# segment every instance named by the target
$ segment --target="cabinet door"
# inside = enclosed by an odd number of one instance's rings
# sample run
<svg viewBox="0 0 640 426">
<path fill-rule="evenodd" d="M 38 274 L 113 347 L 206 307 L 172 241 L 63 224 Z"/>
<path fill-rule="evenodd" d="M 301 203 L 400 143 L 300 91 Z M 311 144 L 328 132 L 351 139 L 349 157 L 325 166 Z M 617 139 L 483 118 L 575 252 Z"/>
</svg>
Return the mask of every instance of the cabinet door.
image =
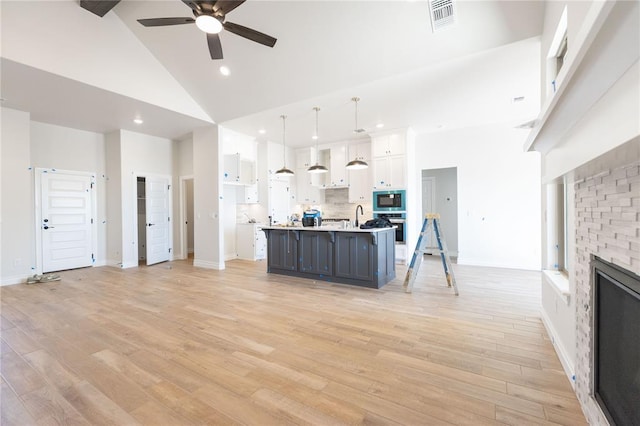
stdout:
<svg viewBox="0 0 640 426">
<path fill-rule="evenodd" d="M 377 136 L 372 138 L 371 147 L 371 154 L 372 158 L 381 157 L 388 155 L 389 145 L 389 138 L 388 134 L 383 136 Z"/>
<path fill-rule="evenodd" d="M 333 245 L 330 232 L 322 232 L 304 231 L 300 233 L 300 241 L 299 245 L 300 255 L 299 271 L 309 273 L 329 275 L 333 275 Z"/>
<path fill-rule="evenodd" d="M 387 175 L 389 187 L 398 188 L 404 188 L 406 185 L 405 173 L 406 169 L 405 160 L 405 155 L 399 155 L 395 156 L 389 156 L 387 165 L 388 169 L 388 175 Z"/>
<path fill-rule="evenodd" d="M 331 148 L 330 153 L 330 187 L 348 187 L 348 179 L 346 167 L 347 161 L 347 150 L 345 145 Z"/>
<path fill-rule="evenodd" d="M 268 266 L 272 269 L 278 269 L 296 271 L 297 269 L 297 253 L 298 243 L 297 239 L 298 235 L 296 231 L 286 231 L 272 230 L 267 241 L 269 248 Z"/>
<path fill-rule="evenodd" d="M 388 155 L 401 155 L 405 154 L 406 150 L 405 145 L 405 138 L 403 134 L 391 134 L 388 138 Z"/>
<path fill-rule="evenodd" d="M 256 227 L 255 238 L 255 259 L 266 259 L 266 246 L 267 242 L 266 240 L 266 236 L 264 232 L 261 227 Z"/>
<path fill-rule="evenodd" d="M 290 211 L 289 182 L 282 180 L 271 179 L 269 183 L 269 198 L 268 196 L 269 215 L 272 217 L 273 223 L 285 223 L 288 215 L 292 212 Z"/>
<path fill-rule="evenodd" d="M 349 233 L 337 232 L 335 240 L 335 275 L 338 277 L 370 281 L 373 276 L 373 249 L 371 241 L 371 235 L 367 233 Z"/>
<path fill-rule="evenodd" d="M 390 184 L 389 180 L 390 176 L 389 169 L 389 159 L 386 157 L 379 157 L 372 160 L 373 168 L 373 189 L 386 189 Z"/>
<path fill-rule="evenodd" d="M 223 174 L 223 182 L 228 183 L 236 183 L 240 180 L 239 159 L 239 154 L 233 154 L 229 155 L 224 155 L 223 160 L 223 165 L 224 169 Z"/>
</svg>

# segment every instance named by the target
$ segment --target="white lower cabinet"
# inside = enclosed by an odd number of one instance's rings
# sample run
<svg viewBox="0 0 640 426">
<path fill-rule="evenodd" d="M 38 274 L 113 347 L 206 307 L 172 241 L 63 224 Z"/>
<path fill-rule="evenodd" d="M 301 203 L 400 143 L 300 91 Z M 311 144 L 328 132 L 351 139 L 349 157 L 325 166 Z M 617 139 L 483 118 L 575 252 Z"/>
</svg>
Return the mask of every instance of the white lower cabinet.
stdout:
<svg viewBox="0 0 640 426">
<path fill-rule="evenodd" d="M 239 259 L 254 260 L 266 259 L 266 238 L 265 234 L 262 230 L 262 225 L 251 223 L 247 223 L 245 224 L 237 224 L 236 240 L 237 256 Z"/>
</svg>

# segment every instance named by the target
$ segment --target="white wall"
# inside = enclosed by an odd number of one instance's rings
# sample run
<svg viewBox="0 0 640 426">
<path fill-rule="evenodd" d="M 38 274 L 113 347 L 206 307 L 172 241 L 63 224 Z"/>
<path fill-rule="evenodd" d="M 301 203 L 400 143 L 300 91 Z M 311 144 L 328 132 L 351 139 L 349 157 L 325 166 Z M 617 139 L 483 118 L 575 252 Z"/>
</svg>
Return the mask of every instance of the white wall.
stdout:
<svg viewBox="0 0 640 426">
<path fill-rule="evenodd" d="M 1 260 L 0 281 L 2 285 L 23 282 L 28 275 L 32 274 L 35 269 L 35 259 L 34 189 L 33 170 L 31 166 L 29 149 L 30 139 L 30 114 L 7 108 L 1 108 L 0 160 L 1 188 L 0 244 L 2 256 Z"/>
<path fill-rule="evenodd" d="M 542 38 L 542 53 L 546 54 L 554 32 L 557 20 L 566 3 L 568 14 L 568 61 L 577 56 L 576 47 L 572 40 L 579 38 L 595 38 L 583 55 L 582 61 L 570 80 L 546 122 L 547 128 L 551 128 L 542 139 L 554 142 L 548 147 L 544 147 L 545 154 L 542 158 L 543 184 L 566 179 L 568 186 L 568 218 L 565 233 L 575 237 L 574 171 L 585 164 L 602 162 L 600 170 L 604 170 L 611 165 L 611 157 L 624 157 L 629 154 L 621 148 L 640 135 L 640 68 L 638 61 L 640 50 L 639 2 L 609 2 L 605 3 L 590 1 L 547 2 L 545 21 Z M 558 287 L 545 278 L 542 285 L 542 316 L 569 377 L 573 376 L 577 359 L 576 310 L 582 308 L 576 305 L 576 257 L 575 238 L 569 238 L 568 276 L 563 282 L 569 289 L 568 297 L 560 294 Z M 599 20 L 592 17 L 596 11 L 611 6 L 611 11 L 597 31 L 589 27 Z M 546 246 L 547 223 L 542 231 L 544 258 L 548 257 Z M 595 96 L 590 93 L 594 86 L 602 92 Z M 554 119 L 567 124 L 563 126 L 554 126 Z M 547 207 L 543 197 L 543 207 L 546 214 Z M 540 140 L 534 140 L 534 149 Z M 544 76 L 545 69 L 543 61 L 542 71 Z"/>
<path fill-rule="evenodd" d="M 78 1 L 4 1 L 2 5 L 2 56 L 17 62 L 137 99 L 210 122 L 209 117 L 177 81 L 126 26 L 113 11 L 101 18 L 81 8 Z"/>
<path fill-rule="evenodd" d="M 107 254 L 106 195 L 106 161 L 105 138 L 102 134 L 36 122 L 31 122 L 30 152 L 32 168 L 53 168 L 61 170 L 82 171 L 96 173 L 96 183 L 97 209 L 96 213 L 97 233 L 97 242 L 96 265 L 106 265 Z"/>
<path fill-rule="evenodd" d="M 106 185 L 107 187 L 106 219 L 107 231 L 107 264 L 113 266 L 122 266 L 122 201 L 121 197 L 122 187 L 122 179 L 121 140 L 121 135 L 120 131 L 115 131 L 105 135 L 105 150 L 107 177 Z"/>
<path fill-rule="evenodd" d="M 194 266 L 213 269 L 224 269 L 224 250 L 221 217 L 221 213 L 224 207 L 224 203 L 222 199 L 223 187 L 220 173 L 222 162 L 222 148 L 219 138 L 219 126 L 208 127 L 195 129 L 193 133 L 193 159 L 194 193 Z"/>
<path fill-rule="evenodd" d="M 526 131 L 495 126 L 478 127 L 431 134 L 417 135 L 415 165 L 418 170 L 457 167 L 458 173 L 458 240 L 459 250 L 458 263 L 499 267 L 539 270 L 541 255 L 540 230 L 541 223 L 540 202 L 540 157 L 538 153 L 524 153 L 521 148 L 527 135 Z"/>
<path fill-rule="evenodd" d="M 120 130 L 121 145 L 121 195 L 122 205 L 122 267 L 138 266 L 137 246 L 138 242 L 136 193 L 137 189 L 137 176 L 164 176 L 169 178 L 168 182 L 172 185 L 173 165 L 173 142 L 167 139 L 129 131 Z M 174 184 L 171 193 L 175 192 L 176 188 Z M 172 205 L 169 212 L 173 212 Z M 170 248 L 172 241 L 170 236 Z"/>
</svg>

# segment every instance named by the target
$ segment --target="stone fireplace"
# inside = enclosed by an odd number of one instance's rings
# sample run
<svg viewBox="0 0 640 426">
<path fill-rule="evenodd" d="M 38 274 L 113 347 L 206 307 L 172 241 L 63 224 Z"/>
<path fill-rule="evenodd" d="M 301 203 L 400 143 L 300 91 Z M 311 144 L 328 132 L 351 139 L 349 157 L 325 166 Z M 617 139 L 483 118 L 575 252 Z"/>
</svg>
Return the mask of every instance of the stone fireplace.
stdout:
<svg viewBox="0 0 640 426">
<path fill-rule="evenodd" d="M 617 153 L 617 159 L 610 155 L 576 171 L 574 184 L 575 196 L 575 227 L 576 249 L 575 275 L 576 291 L 576 373 L 575 390 L 588 422 L 593 425 L 605 425 L 609 424 L 593 395 L 594 336 L 593 327 L 594 314 L 593 309 L 594 293 L 591 263 L 592 255 L 597 257 L 640 276 L 640 161 L 635 156 L 624 158 L 624 154 Z"/>
</svg>

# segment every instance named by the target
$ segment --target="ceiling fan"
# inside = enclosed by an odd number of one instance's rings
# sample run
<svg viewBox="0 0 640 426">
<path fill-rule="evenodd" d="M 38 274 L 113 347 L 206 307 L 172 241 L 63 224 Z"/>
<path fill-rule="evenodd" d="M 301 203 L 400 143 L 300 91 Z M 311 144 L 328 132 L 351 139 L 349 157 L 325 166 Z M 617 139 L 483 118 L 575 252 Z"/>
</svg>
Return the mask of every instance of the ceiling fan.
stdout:
<svg viewBox="0 0 640 426">
<path fill-rule="evenodd" d="M 230 22 L 225 21 L 227 14 L 243 4 L 246 0 L 224 0 L 202 1 L 193 1 L 181 0 L 192 9 L 194 18 L 188 17 L 177 17 L 142 19 L 137 21 L 145 27 L 150 27 L 176 25 L 195 23 L 202 31 L 206 32 L 207 41 L 211 58 L 214 59 L 223 59 L 223 54 L 219 34 L 223 29 L 240 36 L 269 47 L 273 47 L 276 43 L 277 39 L 247 27 Z"/>
</svg>

